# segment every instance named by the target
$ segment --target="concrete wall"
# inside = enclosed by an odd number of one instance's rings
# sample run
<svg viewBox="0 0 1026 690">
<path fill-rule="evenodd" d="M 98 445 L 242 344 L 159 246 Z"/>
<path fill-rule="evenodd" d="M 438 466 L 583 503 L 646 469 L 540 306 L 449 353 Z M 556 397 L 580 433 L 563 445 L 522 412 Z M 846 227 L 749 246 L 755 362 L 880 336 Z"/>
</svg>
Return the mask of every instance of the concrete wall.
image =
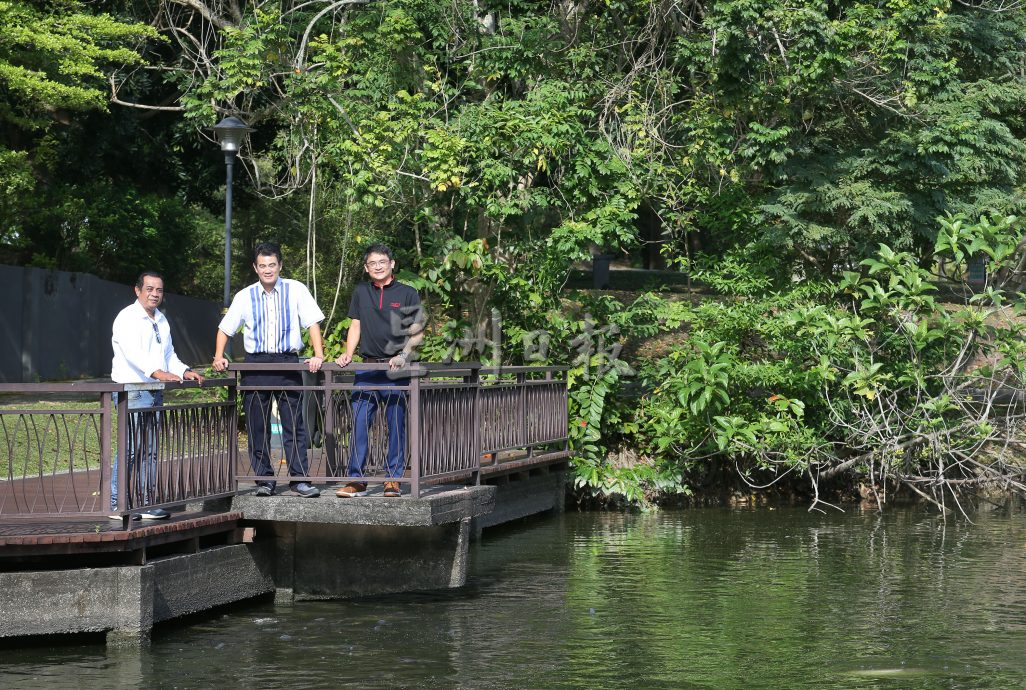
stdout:
<svg viewBox="0 0 1026 690">
<path fill-rule="evenodd" d="M 78 632 L 93 632 L 131 625 L 139 626 L 141 617 L 139 604 L 142 573 L 140 568 L 109 568 L 54 571 L 0 573 L 0 609 L 5 613 L 0 619 L 0 637 Z"/>
<path fill-rule="evenodd" d="M 295 541 L 287 546 L 293 556 L 291 573 L 286 562 L 280 561 L 276 581 L 279 589 L 287 589 L 290 581 L 295 599 L 349 598 L 412 591 L 436 590 L 463 586 L 466 581 L 470 522 L 468 518 L 458 522 L 430 527 L 407 527 L 403 528 L 353 525 L 296 524 L 292 534 L 277 534 L 279 542 L 290 536 Z"/>
<path fill-rule="evenodd" d="M 497 489 L 494 510 L 486 514 L 476 516 L 473 520 L 474 535 L 479 536 L 482 529 L 502 524 L 528 516 L 550 511 L 562 512 L 564 508 L 566 480 L 564 472 L 540 470 L 529 474 L 514 474 L 507 477 L 498 478 L 493 482 Z"/>
<path fill-rule="evenodd" d="M 158 560 L 150 564 L 156 584 L 154 593 L 152 619 L 156 623 L 205 610 L 214 606 L 246 599 L 275 591 L 269 545 L 246 544 L 218 548 L 202 552 L 197 556 L 182 556 Z"/>
<path fill-rule="evenodd" d="M 132 287 L 103 280 L 89 274 L 0 265 L 0 283 L 5 287 L 5 299 L 0 302 L 0 383 L 14 383 L 107 377 L 110 373 L 112 354 L 110 339 L 113 320 L 119 311 L 136 298 Z M 216 327 L 220 319 L 220 307 L 218 303 L 166 293 L 162 309 L 170 321 L 176 352 L 188 364 L 207 364 L 212 358 Z"/>
</svg>

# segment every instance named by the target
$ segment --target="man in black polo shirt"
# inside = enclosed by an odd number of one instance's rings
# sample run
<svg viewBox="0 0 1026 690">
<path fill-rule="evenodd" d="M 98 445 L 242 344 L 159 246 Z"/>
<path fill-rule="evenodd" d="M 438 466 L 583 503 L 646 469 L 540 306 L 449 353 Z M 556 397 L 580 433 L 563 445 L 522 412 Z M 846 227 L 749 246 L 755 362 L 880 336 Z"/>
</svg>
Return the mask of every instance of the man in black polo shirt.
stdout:
<svg viewBox="0 0 1026 690">
<path fill-rule="evenodd" d="M 371 280 L 358 285 L 352 297 L 348 315 L 352 320 L 348 331 L 345 352 L 335 360 L 338 365 L 344 367 L 350 363 L 358 347 L 365 363 L 388 363 L 389 369 L 361 372 L 355 375 L 355 386 L 382 387 L 405 385 L 409 379 L 400 373 L 414 349 L 423 339 L 424 318 L 419 296 L 415 289 L 396 280 L 393 274 L 394 262 L 391 250 L 383 244 L 373 244 L 364 251 L 364 268 Z M 352 400 L 354 427 L 347 472 L 348 477 L 363 477 L 368 451 L 369 431 L 379 405 L 384 404 L 389 438 L 385 470 L 389 479 L 400 479 L 404 473 L 406 432 L 405 421 L 407 404 L 406 391 L 371 390 L 365 391 L 354 390 Z M 367 495 L 367 482 L 352 481 L 337 491 L 336 496 L 347 498 Z M 386 481 L 384 487 L 384 496 L 395 497 L 401 496 L 399 481 Z"/>
</svg>

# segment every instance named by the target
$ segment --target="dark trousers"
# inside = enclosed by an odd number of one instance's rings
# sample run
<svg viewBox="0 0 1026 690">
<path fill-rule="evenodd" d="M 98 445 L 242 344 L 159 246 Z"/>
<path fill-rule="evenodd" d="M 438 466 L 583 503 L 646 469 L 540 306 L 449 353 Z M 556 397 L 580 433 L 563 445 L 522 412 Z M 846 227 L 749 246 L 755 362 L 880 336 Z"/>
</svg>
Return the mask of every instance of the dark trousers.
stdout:
<svg viewBox="0 0 1026 690">
<path fill-rule="evenodd" d="M 261 386 L 263 390 L 243 392 L 244 409 L 246 414 L 250 463 L 255 476 L 274 476 L 270 461 L 272 416 L 271 401 L 276 402 L 281 426 L 282 449 L 287 462 L 290 476 L 304 477 L 308 474 L 307 435 L 303 414 L 303 391 L 288 388 L 302 385 L 302 372 L 250 372 L 242 375 L 241 386 Z M 294 354 L 247 354 L 246 361 L 250 363 L 298 363 L 298 357 Z"/>
</svg>

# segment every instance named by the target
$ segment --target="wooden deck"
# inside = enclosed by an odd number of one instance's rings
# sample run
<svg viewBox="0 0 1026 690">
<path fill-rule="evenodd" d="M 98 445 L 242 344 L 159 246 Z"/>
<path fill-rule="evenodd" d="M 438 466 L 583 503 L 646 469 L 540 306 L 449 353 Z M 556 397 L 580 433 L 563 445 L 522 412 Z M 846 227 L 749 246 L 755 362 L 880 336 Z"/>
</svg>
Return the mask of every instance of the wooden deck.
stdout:
<svg viewBox="0 0 1026 690">
<path fill-rule="evenodd" d="M 195 552 L 209 543 L 226 544 L 241 542 L 243 536 L 239 524 L 244 517 L 240 511 L 173 513 L 167 520 L 139 521 L 129 530 L 122 529 L 122 521 L 109 520 L 106 516 L 56 519 L 52 516 L 38 519 L 25 518 L 0 522 L 0 570 L 18 569 L 27 564 L 38 564 L 42 558 L 52 562 L 54 558 L 74 556 L 76 565 L 84 554 L 91 556 L 87 565 L 106 565 L 122 563 L 143 564 L 150 556 Z"/>
</svg>

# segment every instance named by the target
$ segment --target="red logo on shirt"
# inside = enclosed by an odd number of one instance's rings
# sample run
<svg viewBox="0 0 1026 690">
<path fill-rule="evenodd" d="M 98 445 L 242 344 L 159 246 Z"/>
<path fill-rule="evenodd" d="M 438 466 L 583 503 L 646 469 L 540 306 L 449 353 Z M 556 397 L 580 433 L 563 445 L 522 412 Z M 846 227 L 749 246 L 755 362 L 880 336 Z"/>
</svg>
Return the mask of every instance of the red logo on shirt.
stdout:
<svg viewBox="0 0 1026 690">
<path fill-rule="evenodd" d="M 390 305 L 390 307 L 394 308 L 398 308 L 402 305 L 398 302 L 391 302 Z"/>
</svg>

